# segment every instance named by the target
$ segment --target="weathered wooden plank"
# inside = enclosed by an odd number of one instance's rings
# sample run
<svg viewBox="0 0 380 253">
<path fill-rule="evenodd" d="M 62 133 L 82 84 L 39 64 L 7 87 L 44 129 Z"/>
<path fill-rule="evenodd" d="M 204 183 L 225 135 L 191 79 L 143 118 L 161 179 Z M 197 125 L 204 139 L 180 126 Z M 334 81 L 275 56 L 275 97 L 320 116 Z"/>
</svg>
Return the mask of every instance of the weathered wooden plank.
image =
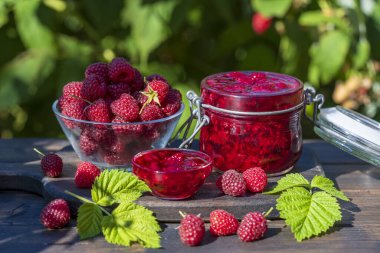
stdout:
<svg viewBox="0 0 380 253">
<path fill-rule="evenodd" d="M 284 227 L 283 221 L 274 221 L 269 223 L 269 229 L 264 239 L 253 243 L 243 243 L 235 236 L 215 238 L 207 232 L 201 247 L 191 248 L 183 246 L 179 240 L 176 228 L 179 224 L 166 224 L 162 235 L 162 248 L 157 252 L 265 252 L 311 252 L 377 252 L 380 245 L 380 221 L 376 219 L 370 224 L 357 224 L 353 226 L 339 226 L 327 235 L 298 243 L 294 239 L 289 229 Z M 0 192 L 0 204 L 2 213 L 5 206 L 10 208 L 26 202 L 28 206 L 22 211 L 15 209 L 13 217 L 4 217 L 0 212 L 0 219 L 25 220 L 26 224 L 17 226 L 10 224 L 0 224 L 0 252 L 4 253 L 11 252 L 89 252 L 119 252 L 126 250 L 122 247 L 107 244 L 101 236 L 91 240 L 80 241 L 74 227 L 75 222 L 71 222 L 70 227 L 59 230 L 45 230 L 39 222 L 35 223 L 38 218 L 32 216 L 38 216 L 45 202 L 42 198 L 35 195 L 17 192 Z M 142 248 L 136 245 L 128 250 L 128 252 L 144 252 Z M 156 250 L 144 250 L 150 252 Z"/>
<path fill-rule="evenodd" d="M 257 194 L 246 194 L 245 196 L 237 198 L 228 196 L 220 193 L 215 184 L 217 177 L 221 174 L 217 173 L 213 173 L 207 180 L 195 196 L 189 199 L 181 201 L 173 201 L 163 200 L 147 194 L 138 200 L 138 203 L 149 208 L 155 212 L 159 220 L 174 222 L 180 220 L 179 210 L 189 213 L 200 213 L 204 214 L 204 218 L 208 220 L 208 214 L 215 209 L 224 209 L 233 213 L 240 219 L 250 210 L 265 212 L 275 205 L 276 196 Z M 63 198 L 68 200 L 74 213 L 82 202 L 63 192 L 68 190 L 77 194 L 90 198 L 90 190 L 78 189 L 74 183 L 74 178 L 76 169 L 76 165 L 79 161 L 75 153 L 71 150 L 57 152 L 62 156 L 64 163 L 64 167 L 62 176 L 58 178 L 53 178 L 43 177 L 38 160 L 22 163 L 0 163 L 0 179 L 4 183 L 0 185 L 0 189 L 16 189 L 35 192 L 43 195 L 48 199 L 59 198 Z M 293 171 L 303 174 L 307 179 L 311 179 L 316 175 L 324 175 L 322 168 L 316 161 L 316 159 L 310 149 L 305 148 L 300 160 L 297 163 Z M 273 177 L 269 179 L 269 187 L 273 186 L 282 177 Z M 279 218 L 278 211 L 271 212 L 270 218 Z"/>
</svg>

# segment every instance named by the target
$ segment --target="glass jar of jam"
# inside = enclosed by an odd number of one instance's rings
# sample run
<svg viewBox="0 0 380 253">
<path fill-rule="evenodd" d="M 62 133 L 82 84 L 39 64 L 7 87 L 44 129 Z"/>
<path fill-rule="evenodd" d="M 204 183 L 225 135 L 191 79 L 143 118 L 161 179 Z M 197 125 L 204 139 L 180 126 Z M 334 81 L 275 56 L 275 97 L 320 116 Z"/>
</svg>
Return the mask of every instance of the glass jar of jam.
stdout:
<svg viewBox="0 0 380 253">
<path fill-rule="evenodd" d="M 214 166 L 218 169 L 224 171 L 232 169 L 242 172 L 249 168 L 256 167 L 261 167 L 270 175 L 278 175 L 290 171 L 300 156 L 302 147 L 302 134 L 300 121 L 304 103 L 303 83 L 297 79 L 287 75 L 268 72 L 236 71 L 211 75 L 203 79 L 201 85 L 201 100 L 203 112 L 209 119 L 209 123 L 200 129 L 200 150 L 206 153 L 212 157 Z"/>
<path fill-rule="evenodd" d="M 193 91 L 186 92 L 191 112 L 190 116 L 175 135 L 174 140 L 184 131 L 182 142 L 179 148 L 189 148 L 196 135 L 200 130 L 200 150 L 212 157 L 214 167 L 223 171 L 234 169 L 241 172 L 252 167 L 262 167 L 268 175 L 273 176 L 284 174 L 292 169 L 301 155 L 302 145 L 301 115 L 307 105 L 313 105 L 313 115 L 305 115 L 314 125 L 314 132 L 328 142 L 353 155 L 375 166 L 380 166 L 380 123 L 356 112 L 338 106 L 326 108 L 322 108 L 324 101 L 324 96 L 318 93 L 311 87 L 304 89 L 302 82 L 295 78 L 287 75 L 277 73 L 248 71 L 235 71 L 211 75 L 203 79 L 201 85 L 201 97 Z M 187 137 L 193 119 L 197 120 L 194 131 Z"/>
</svg>

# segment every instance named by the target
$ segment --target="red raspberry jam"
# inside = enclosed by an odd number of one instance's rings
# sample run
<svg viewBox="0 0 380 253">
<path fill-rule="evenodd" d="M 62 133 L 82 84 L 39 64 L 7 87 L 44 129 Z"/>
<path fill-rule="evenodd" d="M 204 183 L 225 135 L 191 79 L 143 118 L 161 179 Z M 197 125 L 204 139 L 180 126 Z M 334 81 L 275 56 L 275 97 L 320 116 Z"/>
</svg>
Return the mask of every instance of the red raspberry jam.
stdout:
<svg viewBox="0 0 380 253">
<path fill-rule="evenodd" d="M 164 199 L 178 200 L 190 197 L 198 190 L 212 171 L 212 159 L 206 154 L 195 150 L 179 149 L 158 149 L 141 152 L 134 156 L 132 160 L 132 172 L 142 180 L 146 182 L 151 189 L 154 195 Z"/>
<path fill-rule="evenodd" d="M 302 138 L 300 120 L 303 107 L 299 105 L 303 103 L 303 84 L 297 79 L 286 75 L 268 72 L 259 72 L 245 71 L 243 72 L 231 72 L 215 74 L 203 79 L 201 86 L 202 103 L 210 105 L 217 108 L 240 112 L 261 112 L 265 115 L 239 115 L 233 112 L 223 112 L 210 108 L 204 108 L 204 112 L 210 119 L 209 125 L 202 127 L 200 135 L 200 149 L 212 157 L 214 166 L 223 171 L 233 169 L 242 172 L 251 167 L 261 167 L 269 174 L 277 175 L 285 173 L 291 169 L 300 156 L 302 145 Z M 266 112 L 273 112 L 287 109 L 291 110 L 288 112 L 278 113 L 269 116 Z"/>
</svg>

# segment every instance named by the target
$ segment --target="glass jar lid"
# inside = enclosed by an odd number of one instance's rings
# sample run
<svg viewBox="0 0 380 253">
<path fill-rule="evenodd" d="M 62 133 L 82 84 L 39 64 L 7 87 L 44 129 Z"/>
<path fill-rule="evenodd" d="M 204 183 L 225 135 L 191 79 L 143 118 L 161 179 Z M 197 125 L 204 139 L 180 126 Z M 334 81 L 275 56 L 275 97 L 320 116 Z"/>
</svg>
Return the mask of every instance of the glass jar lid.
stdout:
<svg viewBox="0 0 380 253">
<path fill-rule="evenodd" d="M 328 142 L 353 155 L 376 166 L 380 166 L 380 123 L 373 120 L 359 113 L 337 106 L 338 107 L 327 108 L 323 108 L 320 110 L 314 131 L 321 137 Z"/>
<path fill-rule="evenodd" d="M 282 110 L 290 108 L 303 103 L 303 83 L 296 78 L 286 75 L 277 73 L 257 71 L 233 71 L 229 72 L 220 73 L 209 76 L 203 79 L 201 85 L 201 92 L 202 102 L 218 108 L 235 111 L 246 112 L 261 112 Z"/>
</svg>

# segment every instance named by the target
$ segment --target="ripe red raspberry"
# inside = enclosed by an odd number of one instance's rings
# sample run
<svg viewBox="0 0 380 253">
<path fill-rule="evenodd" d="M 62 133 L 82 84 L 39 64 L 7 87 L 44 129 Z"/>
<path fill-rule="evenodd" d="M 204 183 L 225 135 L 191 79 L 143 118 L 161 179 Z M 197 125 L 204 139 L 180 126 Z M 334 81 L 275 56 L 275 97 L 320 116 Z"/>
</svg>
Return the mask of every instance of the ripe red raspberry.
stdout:
<svg viewBox="0 0 380 253">
<path fill-rule="evenodd" d="M 79 96 L 81 99 L 81 92 L 83 85 L 83 83 L 81 82 L 70 82 L 63 86 L 63 90 L 62 95 L 64 98 L 64 104 L 66 105 L 72 103 L 72 102 L 77 100 Z M 63 109 L 63 107 L 60 108 Z"/>
<path fill-rule="evenodd" d="M 91 133 L 87 127 L 85 130 L 83 130 L 80 136 L 79 144 L 80 146 L 81 151 L 87 156 L 91 155 L 97 152 L 97 151 L 99 147 L 98 143 L 90 137 L 91 135 Z"/>
<path fill-rule="evenodd" d="M 175 114 L 180 108 L 181 106 L 181 102 L 182 98 L 181 94 L 178 90 L 174 89 L 170 89 L 167 96 L 165 103 L 163 104 L 161 108 L 165 115 L 168 116 Z"/>
<path fill-rule="evenodd" d="M 164 81 L 160 80 L 154 80 L 152 81 L 147 83 L 147 87 L 145 87 L 143 95 L 144 94 L 149 97 L 148 98 L 149 103 L 153 101 L 160 105 L 164 103 L 168 94 L 170 87 L 168 83 Z"/>
<path fill-rule="evenodd" d="M 66 100 L 67 101 L 63 95 L 59 97 L 58 102 L 58 108 L 61 112 L 62 111 L 66 104 Z"/>
<path fill-rule="evenodd" d="M 62 199 L 55 199 L 46 205 L 43 209 L 40 216 L 41 223 L 42 223 L 44 227 L 51 229 L 55 229 L 64 227 L 65 226 L 69 223 L 70 219 L 70 210 L 68 205 L 66 201 Z"/>
<path fill-rule="evenodd" d="M 220 236 L 225 236 L 234 234 L 237 232 L 239 224 L 237 219 L 231 214 L 224 210 L 219 209 L 212 211 L 210 214 L 210 231 L 213 235 Z"/>
<path fill-rule="evenodd" d="M 134 69 L 129 63 L 126 59 L 119 57 L 112 59 L 111 63 L 109 63 L 108 68 L 109 78 L 114 82 L 122 82 L 127 83 L 134 80 L 135 76 L 135 71 Z"/>
<path fill-rule="evenodd" d="M 193 214 L 186 214 L 182 219 L 178 230 L 180 238 L 183 243 L 188 246 L 195 246 L 199 245 L 202 241 L 205 234 L 205 228 L 203 220 L 198 216 Z"/>
<path fill-rule="evenodd" d="M 155 80 L 164 81 L 162 82 L 168 83 L 168 82 L 165 78 L 158 74 L 151 74 L 153 75 L 148 75 L 150 76 L 146 77 L 146 81 L 149 82 L 151 82 Z"/>
<path fill-rule="evenodd" d="M 222 176 L 219 176 L 216 182 L 216 185 L 219 190 L 223 193 L 225 192 L 223 192 L 222 183 Z"/>
<path fill-rule="evenodd" d="M 122 94 L 119 99 L 116 100 L 111 103 L 111 109 L 114 114 L 122 118 L 126 121 L 131 122 L 135 121 L 139 116 L 139 107 L 137 102 L 131 95 L 127 94 Z"/>
<path fill-rule="evenodd" d="M 139 106 L 141 109 L 146 102 L 147 102 L 148 98 L 147 96 L 143 94 L 139 91 L 137 91 L 133 93 L 133 97 L 137 100 Z"/>
<path fill-rule="evenodd" d="M 100 169 L 93 164 L 89 162 L 80 162 L 77 167 L 77 170 L 75 176 L 75 183 L 78 188 L 91 188 L 93 183 L 94 182 L 96 177 L 100 175 L 101 172 Z"/>
<path fill-rule="evenodd" d="M 129 163 L 132 156 L 133 155 L 128 156 L 128 154 L 118 154 L 111 151 L 104 151 L 103 154 L 103 160 L 107 163 L 111 165 L 124 165 Z"/>
<path fill-rule="evenodd" d="M 86 105 L 86 102 L 79 100 L 77 100 L 73 102 L 69 104 L 68 104 L 63 108 L 62 113 L 62 114 L 67 116 L 71 118 L 82 120 L 86 120 L 87 119 L 84 113 L 84 109 Z M 68 128 L 72 129 L 76 127 L 80 127 L 82 125 L 74 120 L 63 119 L 64 122 Z"/>
<path fill-rule="evenodd" d="M 255 32 L 260 35 L 261 34 L 268 30 L 270 27 L 272 22 L 272 18 L 263 16 L 261 13 L 255 13 L 252 17 L 252 27 Z"/>
<path fill-rule="evenodd" d="M 106 83 L 99 77 L 95 75 L 89 75 L 83 82 L 83 86 L 81 92 L 81 97 L 92 102 L 100 98 L 103 98 L 106 94 Z"/>
<path fill-rule="evenodd" d="M 133 92 L 143 90 L 145 88 L 145 84 L 144 79 L 140 72 L 136 69 L 134 69 L 135 73 L 135 77 L 133 81 L 129 83 L 131 88 L 132 93 Z"/>
<path fill-rule="evenodd" d="M 134 136 L 138 136 L 142 134 L 144 130 L 144 125 L 142 124 L 133 123 L 127 122 L 123 119 L 119 117 L 115 117 L 112 121 L 112 123 L 123 123 L 121 124 L 116 124 L 112 125 L 112 127 L 116 135 L 123 136 L 127 136 L 131 135 Z"/>
<path fill-rule="evenodd" d="M 85 78 L 89 77 L 91 75 L 96 75 L 102 78 L 102 80 L 105 80 L 105 82 L 108 78 L 108 65 L 107 63 L 99 62 L 95 62 L 97 63 L 93 63 L 88 66 L 87 67 L 85 71 Z"/>
<path fill-rule="evenodd" d="M 262 192 L 265 188 L 267 184 L 267 176 L 264 170 L 258 167 L 254 167 L 246 170 L 243 173 L 243 177 L 246 183 L 247 189 L 253 193 Z"/>
<path fill-rule="evenodd" d="M 46 155 L 39 151 L 38 149 L 34 148 L 34 149 L 38 154 L 42 155 L 41 164 L 41 168 L 45 176 L 52 177 L 58 177 L 61 175 L 63 168 L 63 163 L 61 157 L 56 154 L 52 153 Z"/>
<path fill-rule="evenodd" d="M 86 107 L 84 111 L 86 116 L 88 120 L 96 122 L 108 123 L 111 122 L 111 117 L 109 108 L 106 103 L 105 100 L 100 98 L 91 104 Z M 102 125 L 94 125 L 98 128 L 103 128 L 106 126 Z"/>
<path fill-rule="evenodd" d="M 250 212 L 244 216 L 243 220 L 242 220 L 237 232 L 238 237 L 244 242 L 249 242 L 257 240 L 263 237 L 265 232 L 267 231 L 267 221 L 265 217 L 261 213 L 255 212 Z"/>
<path fill-rule="evenodd" d="M 113 83 L 115 84 L 108 85 L 107 88 L 107 95 L 114 99 L 117 99 L 124 93 L 130 94 L 130 89 L 131 89 L 129 85 L 125 83 Z"/>
<path fill-rule="evenodd" d="M 222 189 L 225 194 L 232 196 L 241 196 L 245 194 L 246 190 L 246 184 L 242 175 L 238 172 L 234 170 L 229 170 L 225 172 L 224 172 L 221 179 Z"/>
<path fill-rule="evenodd" d="M 159 119 L 165 117 L 165 116 L 160 107 L 156 104 L 148 104 L 142 110 L 140 114 L 140 119 L 141 117 L 142 121 L 149 121 Z"/>
</svg>

